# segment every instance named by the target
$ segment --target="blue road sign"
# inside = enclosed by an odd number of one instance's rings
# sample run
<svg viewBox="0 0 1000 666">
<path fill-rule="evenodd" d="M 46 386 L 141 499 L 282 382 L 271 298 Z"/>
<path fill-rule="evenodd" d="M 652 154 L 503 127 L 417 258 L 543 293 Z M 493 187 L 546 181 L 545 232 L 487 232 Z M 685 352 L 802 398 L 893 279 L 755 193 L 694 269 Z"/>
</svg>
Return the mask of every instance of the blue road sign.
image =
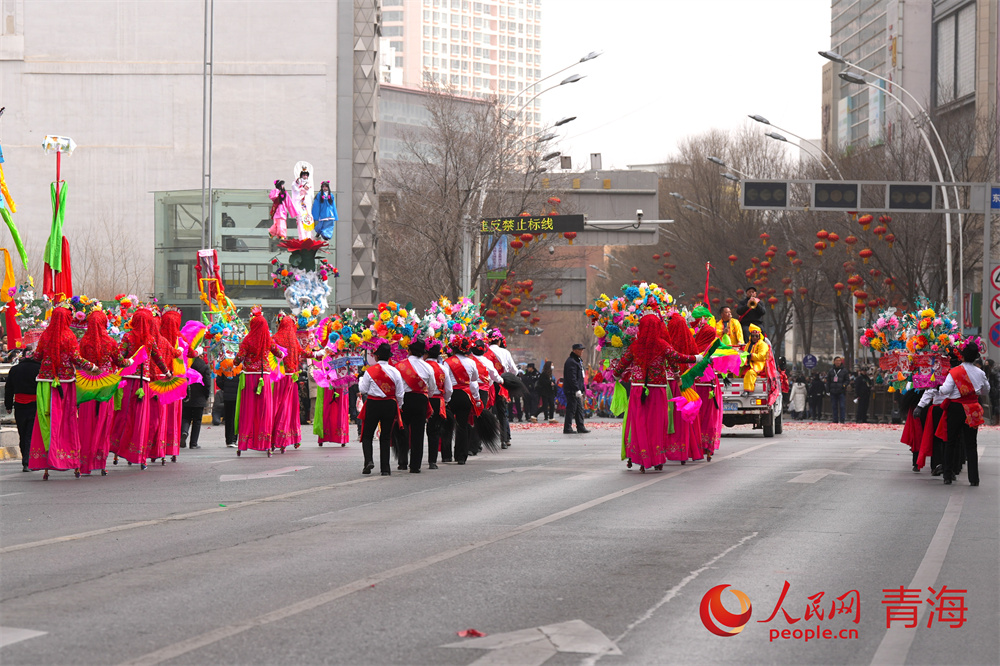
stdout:
<svg viewBox="0 0 1000 666">
<path fill-rule="evenodd" d="M 803 357 L 803 366 L 808 370 L 812 370 L 817 366 L 818 362 L 817 357 L 810 354 L 808 354 Z"/>
<path fill-rule="evenodd" d="M 991 209 L 1000 209 L 1000 188 L 994 188 L 991 188 Z"/>
</svg>

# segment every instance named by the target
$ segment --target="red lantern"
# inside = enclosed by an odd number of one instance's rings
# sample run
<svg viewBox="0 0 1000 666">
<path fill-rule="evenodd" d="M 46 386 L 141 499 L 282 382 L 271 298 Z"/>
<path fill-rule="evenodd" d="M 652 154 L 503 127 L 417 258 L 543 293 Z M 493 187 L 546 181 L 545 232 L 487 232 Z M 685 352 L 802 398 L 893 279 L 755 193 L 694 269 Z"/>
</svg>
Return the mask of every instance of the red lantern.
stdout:
<svg viewBox="0 0 1000 666">
<path fill-rule="evenodd" d="M 503 299 L 499 296 L 494 296 L 491 300 L 492 305 L 496 306 L 503 302 Z"/>
<path fill-rule="evenodd" d="M 773 310 L 775 306 L 779 301 L 779 299 L 773 296 L 771 296 L 767 301 L 770 305 L 771 309 Z"/>
<path fill-rule="evenodd" d="M 786 302 L 790 302 L 794 294 L 794 290 L 790 288 L 786 288 L 783 292 L 785 296 L 786 300 Z"/>
<path fill-rule="evenodd" d="M 864 301 L 868 298 L 869 294 L 864 291 L 859 289 L 853 292 L 854 297 L 858 299 L 858 301 Z"/>
<path fill-rule="evenodd" d="M 765 232 L 766 233 L 761 233 L 759 237 L 762 241 L 762 242 L 765 247 L 767 246 L 770 235 Z"/>
<path fill-rule="evenodd" d="M 671 256 L 671 253 L 668 251 L 666 251 L 662 253 L 662 257 L 665 258 L 667 258 Z"/>
<path fill-rule="evenodd" d="M 859 286 L 863 284 L 863 278 L 859 275 L 855 274 L 850 276 L 847 280 L 847 284 L 851 286 L 851 287 L 855 287 Z"/>
<path fill-rule="evenodd" d="M 557 205 L 561 203 L 561 199 L 557 197 L 553 196 L 548 198 L 547 202 L 552 205 Z"/>
<path fill-rule="evenodd" d="M 880 225 L 876 225 L 872 231 L 876 235 L 881 239 L 886 234 L 888 230 L 886 226 Z"/>
<path fill-rule="evenodd" d="M 712 304 L 715 306 L 719 306 L 721 303 L 721 299 L 717 297 L 715 297 L 711 299 Z"/>
<path fill-rule="evenodd" d="M 577 237 L 577 232 L 570 231 L 562 233 L 563 237 L 567 240 L 569 245 L 573 245 L 573 240 Z"/>
<path fill-rule="evenodd" d="M 808 293 L 808 288 L 804 287 L 800 287 L 798 290 L 800 296 L 804 298 Z"/>
<path fill-rule="evenodd" d="M 773 250 L 769 249 L 765 254 L 765 255 L 769 260 L 773 258 L 776 254 L 777 253 Z"/>
<path fill-rule="evenodd" d="M 782 284 L 786 285 L 786 286 L 791 284 L 792 280 L 790 277 L 785 277 L 781 279 Z"/>
<path fill-rule="evenodd" d="M 631 271 L 634 275 L 635 274 L 638 272 L 638 268 L 636 266 L 632 266 L 634 267 L 631 267 Z"/>
<path fill-rule="evenodd" d="M 659 276 L 663 276 L 665 273 L 663 269 L 659 269 L 657 272 L 657 273 Z"/>
<path fill-rule="evenodd" d="M 523 310 L 519 313 L 522 318 L 527 319 L 531 317 L 531 312 L 528 310 Z"/>
<path fill-rule="evenodd" d="M 803 265 L 804 261 L 804 260 L 800 258 L 797 258 L 793 260 L 792 264 L 796 267 L 797 271 L 801 270 L 801 266 Z"/>
<path fill-rule="evenodd" d="M 887 233 L 882 239 L 888 243 L 890 250 L 892 246 L 896 239 L 896 236 L 891 233 Z"/>
<path fill-rule="evenodd" d="M 738 256 L 734 254 L 730 254 L 728 258 L 730 262 L 731 266 L 732 264 L 733 266 L 738 259 Z"/>
<path fill-rule="evenodd" d="M 891 223 L 892 219 L 889 215 L 884 215 L 880 216 L 878 221 L 883 225 L 887 225 Z"/>
<path fill-rule="evenodd" d="M 485 312 L 486 317 L 492 318 L 498 316 L 498 312 L 496 310 L 490 309 Z"/>
<path fill-rule="evenodd" d="M 884 281 L 884 284 L 890 288 L 890 290 L 894 290 L 894 286 L 895 282 L 893 278 L 891 277 L 886 277 Z"/>
<path fill-rule="evenodd" d="M 869 259 L 873 256 L 874 252 L 870 249 L 866 248 L 859 251 L 859 255 L 863 260 L 863 264 L 867 264 Z"/>
<path fill-rule="evenodd" d="M 641 284 L 641 280 L 637 279 L 632 280 L 632 282 L 633 285 L 638 286 Z"/>
<path fill-rule="evenodd" d="M 751 263 L 755 265 L 759 263 L 760 261 L 761 260 L 757 257 L 752 257 L 751 259 Z"/>
<path fill-rule="evenodd" d="M 825 241 L 829 237 L 829 233 L 824 229 L 822 229 L 816 233 L 816 236 L 818 240 Z"/>
<path fill-rule="evenodd" d="M 725 300 L 726 303 L 730 305 L 735 304 L 735 299 L 734 299 L 731 297 L 727 297 Z"/>
<path fill-rule="evenodd" d="M 834 232 L 830 232 L 828 236 L 827 240 L 829 244 L 830 248 L 833 248 L 836 242 L 840 240 L 840 238 L 838 234 Z"/>
<path fill-rule="evenodd" d="M 826 243 L 822 241 L 818 241 L 813 245 L 816 251 L 819 256 L 822 256 L 823 251 L 826 247 Z"/>
<path fill-rule="evenodd" d="M 873 216 L 870 214 L 866 214 L 858 217 L 858 223 L 862 226 L 863 230 L 868 231 L 873 221 Z"/>
<path fill-rule="evenodd" d="M 871 269 L 869 272 L 872 278 L 876 278 L 881 277 L 882 273 L 880 270 L 876 269 Z"/>
<path fill-rule="evenodd" d="M 530 321 L 532 323 L 531 324 L 535 325 L 539 323 L 540 322 L 540 318 L 538 317 L 532 317 Z"/>
<path fill-rule="evenodd" d="M 527 246 L 534 238 L 533 234 L 529 233 L 524 233 L 520 235 L 520 240 Z"/>
<path fill-rule="evenodd" d="M 524 242 L 516 238 L 510 242 L 510 247 L 514 249 L 516 255 L 524 246 Z"/>
<path fill-rule="evenodd" d="M 557 297 L 561 299 L 561 297 L 563 294 L 563 289 L 559 288 L 557 288 L 554 292 Z"/>
<path fill-rule="evenodd" d="M 794 262 L 795 259 L 797 255 L 798 254 L 796 250 L 792 249 L 786 252 L 786 256 L 788 257 L 790 261 Z"/>
<path fill-rule="evenodd" d="M 661 255 L 659 254 L 654 254 L 653 256 L 653 260 L 655 261 L 659 261 L 661 257 Z"/>
<path fill-rule="evenodd" d="M 521 298 L 517 297 L 510 299 L 510 303 L 516 307 L 516 306 L 520 306 L 522 302 Z"/>
<path fill-rule="evenodd" d="M 509 286 L 505 285 L 500 290 L 500 294 L 506 297 L 512 295 L 513 291 Z"/>
<path fill-rule="evenodd" d="M 836 291 L 838 296 L 842 295 L 842 291 L 845 287 L 846 286 L 844 284 L 840 282 L 836 282 L 833 286 Z"/>
</svg>

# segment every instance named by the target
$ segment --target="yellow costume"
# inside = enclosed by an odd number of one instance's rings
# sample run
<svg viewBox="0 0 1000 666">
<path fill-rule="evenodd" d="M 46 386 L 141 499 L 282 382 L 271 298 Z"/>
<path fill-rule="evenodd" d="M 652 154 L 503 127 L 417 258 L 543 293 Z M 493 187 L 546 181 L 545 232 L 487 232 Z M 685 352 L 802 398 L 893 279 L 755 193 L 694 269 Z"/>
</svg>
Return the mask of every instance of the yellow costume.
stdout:
<svg viewBox="0 0 1000 666">
<path fill-rule="evenodd" d="M 750 392 L 754 390 L 755 384 L 759 375 L 765 371 L 766 363 L 770 350 L 769 344 L 764 338 L 760 338 L 757 343 L 750 345 L 747 349 L 748 356 L 747 359 L 748 368 L 744 376 L 744 391 Z M 751 334 L 755 331 L 760 332 L 760 328 L 752 324 L 749 328 Z"/>
<path fill-rule="evenodd" d="M 739 322 L 735 318 L 731 318 L 728 323 L 720 320 L 716 323 L 716 331 L 719 338 L 728 333 L 731 346 L 740 345 L 744 344 L 742 328 Z"/>
</svg>

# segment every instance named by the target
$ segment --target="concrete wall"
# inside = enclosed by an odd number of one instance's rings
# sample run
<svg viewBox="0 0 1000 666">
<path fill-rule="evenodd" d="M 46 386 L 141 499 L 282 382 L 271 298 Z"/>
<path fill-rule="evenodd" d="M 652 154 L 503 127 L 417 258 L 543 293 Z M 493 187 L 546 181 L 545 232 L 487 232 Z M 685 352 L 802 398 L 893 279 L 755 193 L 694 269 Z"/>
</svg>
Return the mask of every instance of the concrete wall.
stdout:
<svg viewBox="0 0 1000 666">
<path fill-rule="evenodd" d="M 142 238 L 142 254 L 150 267 L 153 259 L 153 191 L 201 188 L 204 0 L 139 1 L 131 0 L 31 0 L 4 4 L 4 11 L 15 13 L 11 26 L 23 26 L 18 34 L 3 34 L 0 52 L 0 99 L 7 109 L 0 123 L 6 179 L 19 210 L 14 217 L 28 246 L 34 276 L 42 275 L 41 256 L 51 217 L 48 188 L 54 177 L 55 159 L 40 148 L 44 134 L 70 135 L 80 147 L 63 162 L 63 178 L 69 183 L 66 229 L 77 265 L 81 237 L 107 226 Z M 215 0 L 214 188 L 269 188 L 276 178 L 291 180 L 295 161 L 311 161 L 317 186 L 322 179 L 336 184 L 337 4 L 321 2 Z"/>
</svg>

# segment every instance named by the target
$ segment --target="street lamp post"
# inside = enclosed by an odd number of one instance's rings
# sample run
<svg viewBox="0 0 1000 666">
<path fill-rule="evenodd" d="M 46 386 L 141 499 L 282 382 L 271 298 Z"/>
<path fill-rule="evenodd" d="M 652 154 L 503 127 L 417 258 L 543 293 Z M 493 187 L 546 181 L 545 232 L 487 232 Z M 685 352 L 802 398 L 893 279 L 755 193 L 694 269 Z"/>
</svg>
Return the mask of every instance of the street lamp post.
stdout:
<svg viewBox="0 0 1000 666">
<path fill-rule="evenodd" d="M 910 109 L 899 97 L 887 90 L 878 87 L 878 89 L 898 102 L 908 115 L 920 134 L 930 154 L 939 182 L 944 183 L 944 178 L 939 160 L 927 134 Z M 947 280 L 947 304 L 949 311 L 953 309 L 953 260 L 951 218 L 950 213 L 945 212 L 946 230 L 946 240 L 947 256 L 946 260 Z M 872 87 L 877 87 L 862 77 L 845 71 L 839 74 L 840 78 L 850 83 Z M 942 192 L 946 209 L 950 208 L 950 203 L 947 186 L 941 185 Z"/>
<path fill-rule="evenodd" d="M 800 144 L 803 153 L 815 160 L 821 167 L 827 176 L 832 180 L 833 178 L 831 173 L 824 163 L 819 157 L 807 150 Z M 787 138 L 778 132 L 771 131 L 765 133 L 765 136 L 774 140 L 781 142 L 788 142 Z"/>
<path fill-rule="evenodd" d="M 748 117 L 759 123 L 767 125 L 779 131 L 790 135 L 798 139 L 799 141 L 809 145 L 821 152 L 828 160 L 842 180 L 843 176 L 836 163 L 831 156 L 818 145 L 791 131 L 773 124 L 766 118 L 758 114 L 748 114 Z"/>
<path fill-rule="evenodd" d="M 884 77 L 847 60 L 834 51 L 818 51 L 819 55 L 834 62 L 856 70 L 897 88 L 914 103 L 919 111 L 924 122 L 929 125 L 944 156 L 949 175 L 952 183 L 957 183 L 950 157 L 941 137 L 930 115 L 919 99 L 898 83 Z M 959 212 L 959 277 L 960 287 L 964 289 L 964 218 L 963 214 Z M 893 95 L 880 86 L 879 90 L 886 93 L 906 109 L 912 120 L 917 124 L 913 114 L 899 97 Z M 961 200 L 957 185 L 953 185 L 953 190 L 957 205 Z M 950 288 L 948 302 L 952 303 Z"/>
<path fill-rule="evenodd" d="M 721 159 L 717 157 L 713 156 L 708 156 L 707 160 L 715 164 L 738 174 L 742 176 L 747 179 L 752 179 L 752 177 L 745 173 L 739 170 L 734 167 L 729 165 Z"/>
</svg>

